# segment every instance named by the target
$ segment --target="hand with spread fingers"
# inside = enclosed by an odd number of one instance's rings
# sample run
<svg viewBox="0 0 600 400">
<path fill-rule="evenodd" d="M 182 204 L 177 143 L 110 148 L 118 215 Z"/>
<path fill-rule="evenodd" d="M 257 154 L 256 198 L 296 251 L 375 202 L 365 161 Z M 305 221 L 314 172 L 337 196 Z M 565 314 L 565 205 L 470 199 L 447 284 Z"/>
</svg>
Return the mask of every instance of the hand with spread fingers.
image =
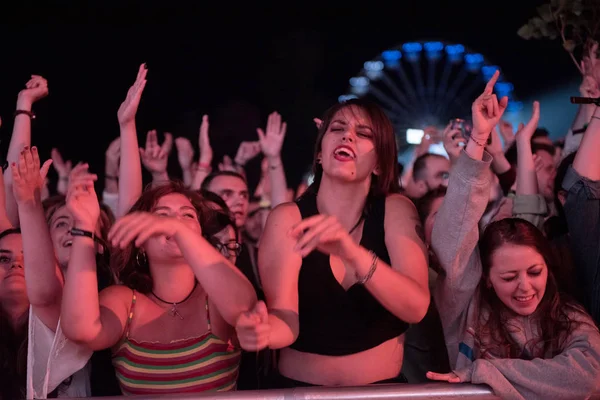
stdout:
<svg viewBox="0 0 600 400">
<path fill-rule="evenodd" d="M 98 179 L 97 175 L 90 173 L 88 164 L 80 163 L 73 168 L 69 178 L 69 185 L 66 198 L 66 205 L 74 219 L 74 227 L 83 230 L 94 232 L 100 216 L 100 205 L 94 188 L 94 184 Z"/>
<path fill-rule="evenodd" d="M 154 176 L 165 174 L 167 173 L 168 157 L 172 149 L 173 141 L 172 135 L 169 133 L 164 133 L 165 139 L 161 145 L 158 144 L 157 134 L 157 130 L 152 130 L 147 133 L 145 148 L 140 148 L 140 155 L 142 163 L 147 170 Z"/>
<path fill-rule="evenodd" d="M 36 147 L 30 149 L 27 145 L 21 152 L 19 156 L 18 162 L 11 164 L 11 169 L 13 181 L 13 193 L 18 204 L 41 202 L 41 197 L 45 179 L 53 160 L 47 160 L 40 168 L 40 161 L 38 151 Z"/>
<path fill-rule="evenodd" d="M 150 238 L 156 236 L 161 236 L 172 237 L 185 226 L 179 219 L 174 217 L 160 216 L 146 212 L 134 212 L 128 214 L 116 221 L 109 233 L 108 238 L 114 247 L 119 247 L 123 249 L 134 242 L 136 247 L 140 247 Z"/>
</svg>

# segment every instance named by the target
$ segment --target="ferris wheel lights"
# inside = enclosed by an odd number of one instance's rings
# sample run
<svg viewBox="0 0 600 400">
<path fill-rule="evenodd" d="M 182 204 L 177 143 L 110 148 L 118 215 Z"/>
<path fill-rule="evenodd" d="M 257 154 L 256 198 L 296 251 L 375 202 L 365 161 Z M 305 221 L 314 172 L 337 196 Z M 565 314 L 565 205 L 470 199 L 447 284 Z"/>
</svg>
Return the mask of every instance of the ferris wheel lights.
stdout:
<svg viewBox="0 0 600 400">
<path fill-rule="evenodd" d="M 482 75 L 483 73 L 484 80 L 488 81 L 495 73 L 500 68 L 497 66 L 490 65 L 488 66 L 483 66 L 481 69 Z"/>
<path fill-rule="evenodd" d="M 423 47 L 421 43 L 415 42 L 409 42 L 404 44 L 403 43 L 402 50 L 406 53 L 417 53 L 422 51 Z"/>
<path fill-rule="evenodd" d="M 425 42 L 423 46 L 426 52 L 439 52 L 443 50 L 444 49 L 444 45 L 440 42 Z"/>
<path fill-rule="evenodd" d="M 360 77 L 354 77 L 350 78 L 350 85 L 354 87 L 361 87 L 368 86 L 369 84 L 369 79 L 366 77 L 358 76 Z"/>
<path fill-rule="evenodd" d="M 447 45 L 445 49 L 447 54 L 451 56 L 454 55 L 462 55 L 465 51 L 465 49 L 463 45 L 459 44 L 454 44 L 456 45 Z"/>
<path fill-rule="evenodd" d="M 354 99 L 359 98 L 355 95 L 351 94 L 346 94 L 338 97 L 338 102 L 342 103 L 352 99 Z"/>
<path fill-rule="evenodd" d="M 482 55 L 477 53 L 473 53 L 475 54 L 466 54 L 465 57 L 465 62 L 468 64 L 478 64 L 483 63 L 484 59 Z"/>
<path fill-rule="evenodd" d="M 508 82 L 497 82 L 494 87 L 496 93 L 499 98 L 506 96 L 509 96 L 509 99 L 511 94 L 514 89 L 514 85 L 512 83 Z"/>
<path fill-rule="evenodd" d="M 381 55 L 385 62 L 391 62 L 400 60 L 402 56 L 400 50 L 385 50 L 387 51 L 383 51 Z"/>
<path fill-rule="evenodd" d="M 382 71 L 384 67 L 384 65 L 382 61 L 368 61 L 364 63 L 364 68 L 366 72 L 366 74 L 368 78 L 374 80 L 380 77 Z"/>
</svg>

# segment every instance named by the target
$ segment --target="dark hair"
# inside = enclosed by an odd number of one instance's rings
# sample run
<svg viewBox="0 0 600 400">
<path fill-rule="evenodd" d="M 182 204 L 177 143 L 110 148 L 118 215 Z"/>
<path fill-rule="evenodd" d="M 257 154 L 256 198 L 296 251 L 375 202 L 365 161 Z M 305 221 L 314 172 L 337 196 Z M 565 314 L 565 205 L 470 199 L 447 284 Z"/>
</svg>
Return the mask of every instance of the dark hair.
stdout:
<svg viewBox="0 0 600 400">
<path fill-rule="evenodd" d="M 356 107 L 362 110 L 369 117 L 373 130 L 374 135 L 373 140 L 380 174 L 372 176 L 370 195 L 375 196 L 385 196 L 391 193 L 396 193 L 400 192 L 397 167 L 397 151 L 395 137 L 392 123 L 384 112 L 376 103 L 363 99 L 352 99 L 345 102 L 335 104 L 326 111 L 322 118 L 322 123 L 319 129 L 315 147 L 313 163 L 314 181 L 309 190 L 316 192 L 319 188 L 323 172 L 322 166 L 318 161 L 318 155 L 321 151 L 321 146 L 323 138 L 337 112 L 344 109 L 352 107 Z"/>
<path fill-rule="evenodd" d="M 206 224 L 202 226 L 203 236 L 211 238 L 230 225 L 234 230 L 236 238 L 238 237 L 238 229 L 226 203 L 220 196 L 207 190 L 201 190 L 200 194 L 202 195 L 205 200 L 207 207 L 213 211 L 207 216 L 205 223 Z M 213 203 L 215 207 L 212 207 L 210 203 Z M 214 241 L 210 243 L 214 245 Z"/>
<path fill-rule="evenodd" d="M 532 136 L 532 140 L 533 138 L 542 137 L 549 137 L 549 133 L 547 129 L 538 127 L 539 128 L 536 128 Z"/>
<path fill-rule="evenodd" d="M 212 173 L 206 177 L 202 183 L 201 188 L 201 190 L 210 190 L 208 189 L 213 180 L 219 177 L 224 176 L 233 177 L 237 178 L 241 180 L 247 185 L 247 181 L 245 177 L 239 173 L 231 171 L 219 171 Z"/>
<path fill-rule="evenodd" d="M 130 288 L 145 294 L 152 292 L 153 283 L 147 259 L 140 250 L 135 248 L 134 243 L 132 243 L 124 249 L 115 249 L 111 258 L 111 267 L 116 273 L 122 283 Z M 198 219 L 201 226 L 205 226 L 205 221 L 210 211 L 207 207 L 202 196 L 198 192 L 187 189 L 182 183 L 170 181 L 166 184 L 149 188 L 145 190 L 137 201 L 130 209 L 129 213 L 144 211 L 149 213 L 157 203 L 159 199 L 167 195 L 176 193 L 184 196 L 188 198 L 198 214 Z"/>
<path fill-rule="evenodd" d="M 443 186 L 428 191 L 424 196 L 414 202 L 420 219 L 423 224 L 427 218 L 431 211 L 432 204 L 436 199 L 445 197 L 447 192 L 447 188 Z"/>
<path fill-rule="evenodd" d="M 12 324 L 10 318 L 0 304 L 0 375 L 2 378 L 2 383 L 0 386 L 0 400 L 16 399 L 25 397 L 25 393 L 27 368 L 28 328 L 28 311 L 23 315 L 18 322 L 16 328 Z"/>
<path fill-rule="evenodd" d="M 413 180 L 417 181 L 420 180 L 424 180 L 426 175 L 425 171 L 427 170 L 427 160 L 430 158 L 440 158 L 446 160 L 444 156 L 437 154 L 431 153 L 427 153 L 418 157 L 415 161 L 413 165 Z"/>
<path fill-rule="evenodd" d="M 544 225 L 544 231 L 547 238 L 552 239 L 568 233 L 568 227 L 564 210 L 564 208 L 558 196 L 560 192 L 565 190 L 562 187 L 563 182 L 569 167 L 573 163 L 576 153 L 572 153 L 562 160 L 558 167 L 554 181 L 554 204 L 558 214 L 549 218 Z"/>
<path fill-rule="evenodd" d="M 525 346 L 532 358 L 547 358 L 549 353 L 553 357 L 562 352 L 566 340 L 571 333 L 582 321 L 575 321 L 569 314 L 576 313 L 586 314 L 584 310 L 578 305 L 559 291 L 555 277 L 555 267 L 552 249 L 548 241 L 534 225 L 524 220 L 515 218 L 507 218 L 490 224 L 485 230 L 479 242 L 482 265 L 482 275 L 479 287 L 480 304 L 489 306 L 489 315 L 486 320 L 482 315 L 478 321 L 479 326 L 475 330 L 480 336 L 481 346 L 484 352 L 491 351 L 494 355 L 506 358 L 521 358 L 524 354 L 522 349 L 511 337 L 512 326 L 508 323 L 508 317 L 510 313 L 507 308 L 497 296 L 492 286 L 488 287 L 487 283 L 492 265 L 492 258 L 496 250 L 506 244 L 512 244 L 531 247 L 542 256 L 548 268 L 548 276 L 544 295 L 535 312 L 536 319 L 539 325 L 541 336 L 531 339 Z"/>
<path fill-rule="evenodd" d="M 555 147 L 546 143 L 540 143 L 532 142 L 531 144 L 532 154 L 534 154 L 538 152 L 539 151 L 544 151 L 548 152 L 551 156 L 554 156 L 556 151 Z"/>
</svg>

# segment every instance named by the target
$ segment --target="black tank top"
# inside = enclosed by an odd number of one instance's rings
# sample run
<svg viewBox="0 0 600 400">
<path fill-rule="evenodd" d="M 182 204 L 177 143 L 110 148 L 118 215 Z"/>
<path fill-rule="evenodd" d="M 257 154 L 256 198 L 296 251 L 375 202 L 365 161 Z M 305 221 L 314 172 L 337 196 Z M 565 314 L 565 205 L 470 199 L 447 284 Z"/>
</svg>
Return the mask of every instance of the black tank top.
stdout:
<svg viewBox="0 0 600 400">
<path fill-rule="evenodd" d="M 299 275 L 298 289 L 299 299 L 299 337 L 290 347 L 298 351 L 316 354 L 338 356 L 353 354 L 370 349 L 404 333 L 409 325 L 384 308 L 369 292 L 363 285 L 355 284 L 346 291 L 338 282 L 332 272 L 328 255 L 315 250 L 303 259 Z M 365 221 L 360 245 L 373 252 L 383 261 L 389 264 L 390 260 L 385 244 L 384 222 L 385 214 L 385 197 L 371 200 L 365 210 Z M 296 201 L 303 219 L 318 214 L 315 193 L 306 193 Z"/>
</svg>

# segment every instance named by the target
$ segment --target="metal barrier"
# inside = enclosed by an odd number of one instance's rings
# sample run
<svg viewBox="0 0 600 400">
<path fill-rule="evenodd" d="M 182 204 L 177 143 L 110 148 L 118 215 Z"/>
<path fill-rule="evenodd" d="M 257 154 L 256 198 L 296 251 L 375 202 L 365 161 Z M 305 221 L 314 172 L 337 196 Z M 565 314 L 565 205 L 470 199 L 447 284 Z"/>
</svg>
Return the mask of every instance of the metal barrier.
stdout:
<svg viewBox="0 0 600 400">
<path fill-rule="evenodd" d="M 352 400 L 383 399 L 387 400 L 415 398 L 440 399 L 448 400 L 453 399 L 500 399 L 487 387 L 482 385 L 435 383 L 425 384 L 382 384 L 357 387 L 302 387 L 290 389 L 276 389 L 253 391 L 239 391 L 220 393 L 214 393 L 168 396 L 134 396 L 130 397 L 120 396 L 95 398 L 99 400 L 136 399 L 152 400 L 179 399 L 183 400 L 202 399 L 229 400 L 252 400 L 256 399 L 267 400 Z"/>
</svg>

